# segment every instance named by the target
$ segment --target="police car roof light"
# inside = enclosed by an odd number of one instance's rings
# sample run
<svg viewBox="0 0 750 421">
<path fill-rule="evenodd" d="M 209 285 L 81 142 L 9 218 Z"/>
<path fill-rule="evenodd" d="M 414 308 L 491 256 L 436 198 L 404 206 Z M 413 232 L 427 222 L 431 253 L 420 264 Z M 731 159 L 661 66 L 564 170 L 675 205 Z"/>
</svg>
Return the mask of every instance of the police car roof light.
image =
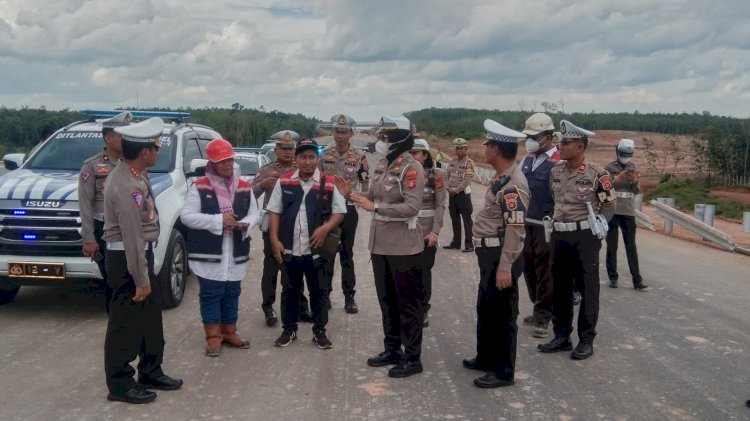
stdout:
<svg viewBox="0 0 750 421">
<path fill-rule="evenodd" d="M 187 119 L 191 117 L 191 113 L 181 112 L 148 111 L 130 111 L 134 118 L 147 118 L 158 117 L 163 119 L 178 120 Z M 111 110 L 89 109 L 79 111 L 82 114 L 91 117 L 112 117 L 129 110 Z"/>
</svg>

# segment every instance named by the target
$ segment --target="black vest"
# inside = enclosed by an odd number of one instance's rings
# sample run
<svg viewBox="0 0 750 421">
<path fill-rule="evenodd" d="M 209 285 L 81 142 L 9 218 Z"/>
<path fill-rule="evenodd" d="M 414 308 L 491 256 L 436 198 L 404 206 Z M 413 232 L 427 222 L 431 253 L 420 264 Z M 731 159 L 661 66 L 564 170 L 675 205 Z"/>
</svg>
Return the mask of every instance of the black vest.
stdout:
<svg viewBox="0 0 750 421">
<path fill-rule="evenodd" d="M 326 221 L 332 213 L 332 202 L 335 184 L 333 177 L 324 175 L 321 171 L 320 177 L 324 179 L 323 201 L 324 205 L 320 212 L 321 220 L 316 220 L 318 204 L 318 194 L 321 186 L 321 182 L 315 182 L 308 194 L 304 197 L 304 191 L 301 185 L 300 179 L 292 179 L 290 173 L 280 178 L 282 209 L 280 217 L 279 238 L 284 247 L 285 252 L 289 253 L 293 250 L 294 228 L 299 210 L 300 212 L 303 196 L 305 200 L 305 207 L 308 224 L 308 235 L 311 236 L 315 229 Z"/>
<path fill-rule="evenodd" d="M 549 183 L 551 170 L 555 162 L 548 158 L 533 171 L 534 156 L 531 155 L 526 157 L 522 163 L 521 169 L 526 177 L 528 183 L 530 194 L 530 201 L 526 215 L 530 219 L 542 220 L 544 216 L 552 216 L 554 209 L 554 200 Z"/>
</svg>

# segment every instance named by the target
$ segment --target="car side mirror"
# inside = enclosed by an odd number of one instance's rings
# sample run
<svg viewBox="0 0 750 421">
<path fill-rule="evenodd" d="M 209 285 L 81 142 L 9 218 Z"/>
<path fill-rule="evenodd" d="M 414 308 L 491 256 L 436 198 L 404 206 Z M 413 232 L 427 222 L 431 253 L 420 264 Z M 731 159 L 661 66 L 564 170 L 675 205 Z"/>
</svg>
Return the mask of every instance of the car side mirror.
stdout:
<svg viewBox="0 0 750 421">
<path fill-rule="evenodd" d="M 205 159 L 192 159 L 189 165 L 189 172 L 185 176 L 192 177 L 201 177 L 205 175 L 206 168 L 208 161 Z"/>
<path fill-rule="evenodd" d="M 10 171 L 17 169 L 24 163 L 25 154 L 19 153 L 14 153 L 12 154 L 6 154 L 3 158 L 3 162 L 6 169 Z"/>
</svg>

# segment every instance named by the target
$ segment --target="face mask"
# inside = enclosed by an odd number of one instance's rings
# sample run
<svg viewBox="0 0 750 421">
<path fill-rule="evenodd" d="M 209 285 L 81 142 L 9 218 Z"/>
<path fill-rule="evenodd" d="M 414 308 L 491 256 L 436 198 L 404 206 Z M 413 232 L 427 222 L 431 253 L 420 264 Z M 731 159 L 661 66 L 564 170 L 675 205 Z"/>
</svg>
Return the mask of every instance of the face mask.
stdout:
<svg viewBox="0 0 750 421">
<path fill-rule="evenodd" d="M 628 164 L 631 160 L 631 157 L 618 157 L 619 162 L 623 165 L 624 165 Z"/>
<path fill-rule="evenodd" d="M 375 145 L 375 149 L 377 153 L 383 156 L 387 155 L 389 151 L 389 143 L 381 141 L 377 141 Z"/>
<path fill-rule="evenodd" d="M 525 144 L 526 150 L 530 153 L 536 153 L 539 149 L 540 146 L 538 141 L 530 139 L 527 139 Z"/>
</svg>

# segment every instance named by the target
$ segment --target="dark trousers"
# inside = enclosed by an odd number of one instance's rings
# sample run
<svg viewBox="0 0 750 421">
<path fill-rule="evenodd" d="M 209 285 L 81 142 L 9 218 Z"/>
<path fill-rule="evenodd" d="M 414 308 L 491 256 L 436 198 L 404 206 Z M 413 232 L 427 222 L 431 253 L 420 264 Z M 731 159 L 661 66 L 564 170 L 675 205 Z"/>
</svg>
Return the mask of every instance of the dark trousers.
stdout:
<svg viewBox="0 0 750 421">
<path fill-rule="evenodd" d="M 108 312 L 112 294 L 112 290 L 107 281 L 106 264 L 106 243 L 103 239 L 103 234 L 104 222 L 102 221 L 94 220 L 94 233 L 95 239 L 99 247 L 99 257 L 95 256 L 94 259 L 98 266 L 102 277 L 102 283 L 105 295 L 105 304 Z"/>
<path fill-rule="evenodd" d="M 355 295 L 356 278 L 354 268 L 353 248 L 355 240 L 355 236 L 359 218 L 355 205 L 347 205 L 347 212 L 341 225 L 341 242 L 339 246 L 339 251 L 341 270 L 341 284 L 344 295 Z M 332 283 L 336 258 L 334 257 L 326 262 L 325 269 L 326 276 L 329 283 L 328 292 L 332 291 Z"/>
<path fill-rule="evenodd" d="M 472 247 L 472 218 L 473 208 L 470 195 L 462 191 L 456 195 L 449 197 L 449 212 L 451 219 L 453 234 L 453 241 L 451 241 L 451 246 L 461 246 L 461 221 L 463 219 L 465 247 Z"/>
<path fill-rule="evenodd" d="M 500 378 L 506 380 L 514 379 L 517 344 L 518 288 L 517 275 L 511 271 L 512 286 L 501 290 L 496 287 L 496 276 L 501 254 L 501 247 L 476 247 L 475 251 L 480 269 L 480 278 L 476 308 L 477 308 L 477 360 Z"/>
<path fill-rule="evenodd" d="M 601 242 L 589 229 L 570 232 L 553 232 L 552 237 L 553 312 L 553 328 L 556 336 L 570 336 L 572 332 L 573 304 L 571 300 L 574 284 L 582 296 L 578 318 L 578 335 L 580 340 L 587 343 L 592 343 L 596 334 L 596 327 L 599 310 L 599 253 L 601 246 Z"/>
<path fill-rule="evenodd" d="M 534 304 L 533 311 L 534 320 L 545 324 L 549 323 L 552 318 L 552 307 L 553 301 L 552 290 L 552 276 L 550 262 L 550 243 L 545 242 L 544 233 L 544 227 L 539 226 L 527 225 L 525 228 L 526 234 L 523 251 L 523 258 L 524 268 L 523 272 L 530 300 Z"/>
<path fill-rule="evenodd" d="M 404 356 L 407 361 L 419 361 L 421 354 L 422 330 L 422 319 L 423 315 L 422 306 L 423 292 L 421 275 L 422 269 L 419 259 L 420 255 L 404 256 L 394 256 L 371 254 L 376 290 L 381 311 L 384 336 L 384 347 L 386 351 L 401 352 L 402 344 L 404 348 Z"/>
<path fill-rule="evenodd" d="M 431 307 L 430 302 L 432 291 L 432 269 L 434 266 L 436 256 L 437 248 L 436 246 L 430 247 L 425 246 L 424 250 L 421 255 L 422 269 L 422 282 L 423 292 L 422 309 L 424 313 L 427 313 Z"/>
<path fill-rule="evenodd" d="M 149 250 L 146 254 L 152 291 L 146 299 L 140 302 L 132 302 L 136 287 L 133 278 L 127 270 L 127 263 L 124 251 L 109 250 L 107 254 L 106 263 L 107 279 L 112 291 L 107 329 L 104 346 L 105 373 L 108 388 L 111 393 L 123 393 L 135 386 L 134 370 L 130 363 L 138 356 L 139 360 L 138 368 L 139 376 L 154 379 L 164 374 L 161 367 L 163 357 L 164 343 L 161 307 L 158 299 L 159 287 L 155 282 L 156 278 L 153 272 L 153 252 Z"/>
<path fill-rule="evenodd" d="M 282 285 L 285 282 L 286 272 L 281 270 L 282 265 L 277 262 L 273 255 L 272 248 L 270 242 L 270 236 L 268 232 L 263 232 L 262 234 L 264 245 L 264 252 L 263 269 L 261 281 L 262 307 L 265 310 L 270 310 L 275 302 L 276 298 L 276 291 L 279 271 L 281 271 Z M 299 299 L 299 311 L 309 311 L 310 307 L 307 299 L 302 290 Z M 279 311 L 283 311 L 283 308 Z"/>
<path fill-rule="evenodd" d="M 609 279 L 618 280 L 617 263 L 617 254 L 619 238 L 618 229 L 622 230 L 623 240 L 625 246 L 628 264 L 633 283 L 637 284 L 642 282 L 642 278 L 640 274 L 637 250 L 635 241 L 636 233 L 636 224 L 635 217 L 615 214 L 609 224 L 609 229 L 606 241 L 607 246 L 606 259 L 606 266 Z"/>
<path fill-rule="evenodd" d="M 291 329 L 296 331 L 298 327 L 297 322 L 299 318 L 300 306 L 295 304 L 299 304 L 303 286 L 303 275 L 306 282 L 310 296 L 310 303 L 313 321 L 313 332 L 324 331 L 328 321 L 328 312 L 326 302 L 328 295 L 328 283 L 324 273 L 325 259 L 313 259 L 312 255 L 298 256 L 284 255 L 284 270 L 287 276 L 282 276 L 281 310 L 282 314 L 282 325 L 284 329 Z"/>
</svg>

